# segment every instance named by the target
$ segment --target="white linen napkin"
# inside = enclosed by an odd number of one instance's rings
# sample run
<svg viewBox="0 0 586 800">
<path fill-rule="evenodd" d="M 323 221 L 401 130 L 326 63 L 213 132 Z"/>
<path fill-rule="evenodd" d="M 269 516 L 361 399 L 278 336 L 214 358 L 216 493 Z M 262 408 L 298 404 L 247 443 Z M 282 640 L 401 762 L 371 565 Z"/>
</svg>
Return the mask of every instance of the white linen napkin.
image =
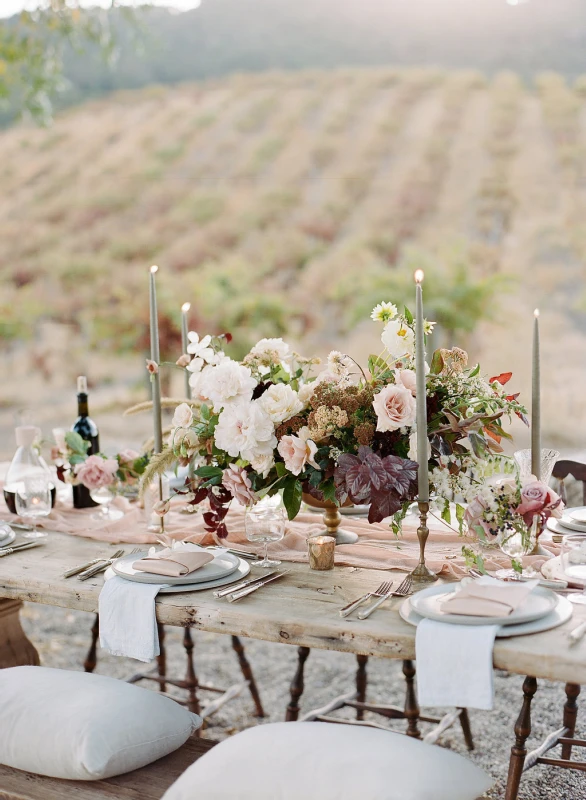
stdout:
<svg viewBox="0 0 586 800">
<path fill-rule="evenodd" d="M 475 708 L 482 710 L 492 710 L 494 699 L 493 676 L 493 655 L 494 641 L 500 626 L 496 625 L 463 625 L 424 619 L 417 624 L 416 639 L 417 679 L 418 699 L 421 706 L 449 706 Z M 484 577 L 474 582 L 473 588 L 480 597 L 482 585 L 487 587 L 487 594 L 492 597 L 498 597 L 499 586 L 503 591 L 503 597 L 511 602 L 511 589 L 524 588 L 524 593 L 515 592 L 514 605 L 520 604 L 539 582 L 528 582 L 520 586 L 512 586 L 489 576 Z M 474 598 L 468 598 L 467 603 L 473 602 Z"/>
<path fill-rule="evenodd" d="M 160 652 L 155 607 L 155 598 L 160 589 L 167 584 L 156 584 L 132 582 L 117 576 L 113 576 L 104 582 L 99 598 L 99 626 L 101 647 L 114 655 L 129 657 L 145 662 L 151 662 Z"/>
<path fill-rule="evenodd" d="M 419 704 L 423 706 L 440 706 L 474 708 L 492 711 L 494 698 L 493 677 L 493 645 L 499 626 L 495 625 L 472 626 L 446 623 L 423 618 L 417 625 L 416 640 L 417 691 Z"/>
</svg>

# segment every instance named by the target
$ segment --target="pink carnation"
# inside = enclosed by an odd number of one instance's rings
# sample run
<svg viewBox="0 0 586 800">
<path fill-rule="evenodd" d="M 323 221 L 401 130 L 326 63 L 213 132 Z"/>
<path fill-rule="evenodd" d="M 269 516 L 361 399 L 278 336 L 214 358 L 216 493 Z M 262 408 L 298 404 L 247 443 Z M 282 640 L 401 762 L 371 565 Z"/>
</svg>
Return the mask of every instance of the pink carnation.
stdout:
<svg viewBox="0 0 586 800">
<path fill-rule="evenodd" d="M 90 490 L 98 489 L 112 485 L 116 479 L 116 473 L 118 469 L 118 463 L 116 459 L 106 459 L 98 455 L 90 455 L 84 463 L 76 466 L 75 471 L 77 479 Z"/>
</svg>

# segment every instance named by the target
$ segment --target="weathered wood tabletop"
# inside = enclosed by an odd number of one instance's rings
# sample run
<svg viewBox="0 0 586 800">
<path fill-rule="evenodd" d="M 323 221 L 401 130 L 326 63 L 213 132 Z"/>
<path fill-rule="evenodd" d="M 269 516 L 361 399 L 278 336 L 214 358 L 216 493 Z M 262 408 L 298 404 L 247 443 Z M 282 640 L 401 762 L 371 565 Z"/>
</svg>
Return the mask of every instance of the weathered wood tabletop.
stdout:
<svg viewBox="0 0 586 800">
<path fill-rule="evenodd" d="M 214 632 L 240 635 L 263 640 L 386 658 L 415 659 L 415 628 L 403 621 L 398 613 L 403 598 L 390 599 L 366 621 L 339 617 L 339 608 L 366 591 L 376 588 L 382 581 L 394 577 L 398 583 L 404 577 L 400 572 L 342 567 L 326 572 L 314 572 L 305 564 L 283 563 L 281 569 L 289 570 L 289 574 L 252 595 L 234 603 L 214 598 L 211 590 L 181 594 L 159 595 L 157 599 L 157 619 L 164 624 L 192 627 Z M 50 534 L 42 546 L 0 559 L 0 597 L 93 612 L 97 612 L 99 592 L 103 584 L 102 575 L 81 583 L 75 578 L 63 579 L 63 571 L 96 557 L 110 555 L 115 548 L 108 544 L 62 534 Z M 586 684 L 586 638 L 570 648 L 567 633 L 586 617 L 586 608 L 576 607 L 572 619 L 564 625 L 547 632 L 497 641 L 494 650 L 494 666 L 515 673 L 558 681 Z"/>
</svg>

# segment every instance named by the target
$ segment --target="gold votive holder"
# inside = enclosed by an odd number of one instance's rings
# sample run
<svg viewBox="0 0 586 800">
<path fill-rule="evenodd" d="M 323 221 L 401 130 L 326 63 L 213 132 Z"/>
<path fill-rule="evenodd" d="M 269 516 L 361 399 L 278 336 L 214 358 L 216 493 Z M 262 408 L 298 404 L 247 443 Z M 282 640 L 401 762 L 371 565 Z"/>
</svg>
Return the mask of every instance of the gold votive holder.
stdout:
<svg viewBox="0 0 586 800">
<path fill-rule="evenodd" d="M 310 569 L 322 571 L 333 569 L 334 565 L 334 557 L 336 540 L 333 536 L 319 535 L 308 538 L 307 543 Z"/>
</svg>

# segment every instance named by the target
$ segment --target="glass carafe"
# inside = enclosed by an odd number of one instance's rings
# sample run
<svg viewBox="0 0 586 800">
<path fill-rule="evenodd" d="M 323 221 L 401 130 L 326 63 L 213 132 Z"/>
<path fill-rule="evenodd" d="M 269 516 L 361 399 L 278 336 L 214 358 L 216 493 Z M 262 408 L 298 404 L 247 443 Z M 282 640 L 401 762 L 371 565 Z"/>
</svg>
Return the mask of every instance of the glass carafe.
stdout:
<svg viewBox="0 0 586 800">
<path fill-rule="evenodd" d="M 4 486 L 4 498 L 10 512 L 16 515 L 16 491 L 24 487 L 25 478 L 42 477 L 47 481 L 50 487 L 52 507 L 55 503 L 56 493 L 55 480 L 46 463 L 35 446 L 35 442 L 40 435 L 40 429 L 34 426 L 19 426 L 15 430 L 17 449 L 6 475 Z"/>
</svg>

